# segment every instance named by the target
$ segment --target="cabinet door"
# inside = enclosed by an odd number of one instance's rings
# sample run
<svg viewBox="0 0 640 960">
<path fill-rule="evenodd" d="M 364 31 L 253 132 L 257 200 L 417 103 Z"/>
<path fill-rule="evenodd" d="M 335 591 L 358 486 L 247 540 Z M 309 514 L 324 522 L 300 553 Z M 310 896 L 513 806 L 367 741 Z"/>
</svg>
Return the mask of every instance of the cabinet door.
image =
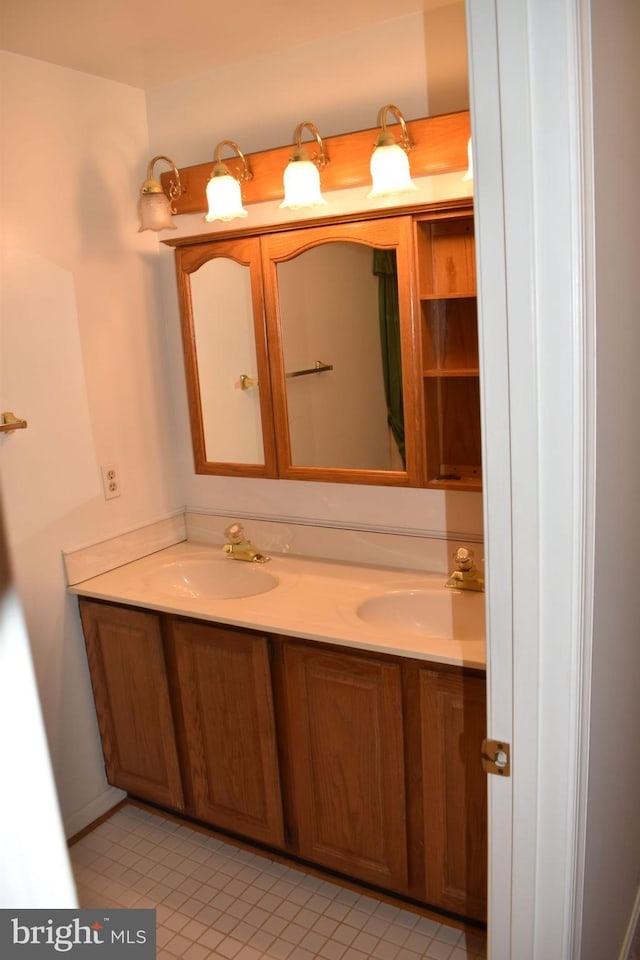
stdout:
<svg viewBox="0 0 640 960">
<path fill-rule="evenodd" d="M 107 778 L 110 783 L 142 798 L 181 810 L 184 804 L 160 629 L 160 619 L 155 614 L 81 600 L 80 607 L 99 727 L 101 733 Z"/>
<path fill-rule="evenodd" d="M 274 429 L 270 394 L 259 247 L 259 240 L 253 236 L 215 240 L 207 239 L 176 250 L 176 261 L 186 379 L 195 467 L 196 473 L 267 477 L 276 476 Z"/>
<path fill-rule="evenodd" d="M 403 739 L 400 666 L 368 655 L 324 651 L 316 646 L 286 642 L 284 656 L 289 761 L 299 855 L 347 875 L 398 892 L 406 892 L 408 884 Z"/>
<path fill-rule="evenodd" d="M 267 638 L 240 630 L 186 621 L 174 621 L 171 628 L 186 747 L 188 753 L 192 794 L 195 815 L 211 824 L 274 846 L 284 846 L 284 835 L 268 645 Z"/>
<path fill-rule="evenodd" d="M 420 363 L 416 346 L 417 326 L 414 291 L 413 225 L 410 217 L 390 217 L 379 220 L 351 221 L 267 234 L 261 238 L 269 353 L 279 478 L 404 486 L 420 484 L 423 473 Z"/>
<path fill-rule="evenodd" d="M 486 733 L 485 677 L 419 669 L 419 691 L 422 745 L 423 823 L 426 866 L 424 901 L 473 919 L 486 920 L 487 834 L 486 776 L 481 765 L 481 745 Z"/>
</svg>

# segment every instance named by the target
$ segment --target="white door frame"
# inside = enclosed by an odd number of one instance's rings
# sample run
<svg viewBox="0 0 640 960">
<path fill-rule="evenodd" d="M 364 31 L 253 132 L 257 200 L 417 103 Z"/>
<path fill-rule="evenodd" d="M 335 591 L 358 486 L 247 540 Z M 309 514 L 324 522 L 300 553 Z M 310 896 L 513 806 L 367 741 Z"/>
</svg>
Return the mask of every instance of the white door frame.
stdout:
<svg viewBox="0 0 640 960">
<path fill-rule="evenodd" d="M 488 735 L 512 744 L 512 777 L 489 777 L 489 955 L 492 960 L 563 960 L 579 955 L 585 807 L 587 705 L 586 674 L 591 596 L 592 533 L 589 477 L 593 454 L 592 400 L 594 380 L 590 357 L 593 321 L 589 298 L 592 201 L 590 172 L 590 96 L 585 70 L 589 60 L 588 0 L 467 0 L 467 9 L 477 222 L 487 591 Z"/>
</svg>

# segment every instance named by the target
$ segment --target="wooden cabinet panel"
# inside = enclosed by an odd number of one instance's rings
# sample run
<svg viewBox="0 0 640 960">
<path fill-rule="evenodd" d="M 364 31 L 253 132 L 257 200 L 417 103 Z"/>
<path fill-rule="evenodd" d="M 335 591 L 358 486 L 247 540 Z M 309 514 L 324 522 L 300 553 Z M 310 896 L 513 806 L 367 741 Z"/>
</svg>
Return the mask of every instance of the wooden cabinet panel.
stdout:
<svg viewBox="0 0 640 960">
<path fill-rule="evenodd" d="M 481 485 L 481 430 L 474 232 L 472 215 L 443 218 L 426 214 L 416 219 L 416 237 L 418 282 L 421 304 L 421 336 L 426 464 L 426 485 L 436 488 L 479 490 Z"/>
<path fill-rule="evenodd" d="M 483 677 L 419 669 L 419 691 L 422 747 L 421 754 L 423 789 L 423 821 L 426 870 L 424 898 L 427 902 L 470 918 L 486 920 L 487 834 L 486 776 L 481 765 L 481 745 L 486 733 L 485 681 Z"/>
<path fill-rule="evenodd" d="M 419 229 L 418 236 L 418 252 L 420 264 L 420 298 L 436 297 L 474 296 L 476 291 L 475 254 L 473 224 L 473 218 L 468 216 L 450 219 L 434 218 L 418 218 Z"/>
<path fill-rule="evenodd" d="M 350 876 L 399 892 L 406 892 L 408 883 L 401 687 L 400 665 L 367 655 L 326 651 L 316 646 L 285 641 L 284 656 L 288 745 L 299 855 Z"/>
<path fill-rule="evenodd" d="M 80 608 L 108 781 L 112 784 L 140 797 L 174 808 L 183 808 L 183 796 L 163 653 L 159 617 L 155 614 L 81 600 Z"/>
<path fill-rule="evenodd" d="M 172 650 L 177 671 L 178 689 L 195 815 L 212 824 L 274 846 L 284 846 L 284 833 L 268 647 L 266 637 L 231 628 L 176 620 L 171 622 Z"/>
<path fill-rule="evenodd" d="M 486 776 L 481 765 L 481 745 L 486 729 L 485 677 L 479 673 L 289 638 L 270 638 L 247 630 L 152 613 L 83 599 L 80 606 L 108 781 L 137 796 L 186 813 L 212 825 L 296 855 L 344 875 L 472 919 L 486 919 L 487 833 Z M 273 687 L 270 653 L 272 643 L 277 650 Z"/>
</svg>

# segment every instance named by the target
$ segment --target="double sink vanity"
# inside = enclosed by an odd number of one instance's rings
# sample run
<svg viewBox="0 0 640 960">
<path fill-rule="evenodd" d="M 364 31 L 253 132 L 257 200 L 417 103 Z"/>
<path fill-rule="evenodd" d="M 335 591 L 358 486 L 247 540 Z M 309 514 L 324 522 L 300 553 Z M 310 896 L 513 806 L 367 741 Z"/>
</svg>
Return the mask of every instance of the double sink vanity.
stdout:
<svg viewBox="0 0 640 960">
<path fill-rule="evenodd" d="M 269 563 L 239 562 L 231 554 L 188 534 L 140 553 L 137 559 L 70 579 L 79 601 L 108 781 L 134 795 L 308 864 L 437 909 L 482 922 L 486 915 L 486 781 L 480 755 L 486 726 L 483 593 L 444 587 L 448 576 L 388 565 L 311 558 L 296 540 L 296 556 L 276 547 Z M 422 489 L 425 503 L 437 503 L 437 530 L 451 524 L 455 497 L 481 499 L 481 437 L 473 202 L 466 196 L 424 204 L 165 240 L 174 252 L 195 474 Z M 458 138 L 458 156 L 467 157 L 467 114 L 433 120 Z M 434 164 L 430 173 L 447 172 L 447 164 Z"/>
<path fill-rule="evenodd" d="M 485 723 L 484 594 L 445 587 L 446 575 L 273 553 L 269 563 L 237 562 L 216 546 L 186 540 L 69 587 L 78 596 L 108 780 L 130 794 L 297 859 L 380 889 L 470 919 L 484 921 L 486 909 L 486 781 L 480 759 Z"/>
</svg>

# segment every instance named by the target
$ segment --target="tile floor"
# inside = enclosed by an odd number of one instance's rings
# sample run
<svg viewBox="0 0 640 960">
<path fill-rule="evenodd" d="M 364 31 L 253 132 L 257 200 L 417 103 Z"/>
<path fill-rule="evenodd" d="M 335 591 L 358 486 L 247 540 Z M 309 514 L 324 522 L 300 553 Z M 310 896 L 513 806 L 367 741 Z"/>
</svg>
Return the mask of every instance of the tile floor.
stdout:
<svg viewBox="0 0 640 960">
<path fill-rule="evenodd" d="M 372 960 L 485 960 L 485 938 L 481 932 L 470 933 L 309 874 L 289 864 L 277 862 L 136 805 L 127 804 L 70 847 L 80 907 L 148 907 L 157 909 L 157 947 L 160 960 Z"/>
</svg>

